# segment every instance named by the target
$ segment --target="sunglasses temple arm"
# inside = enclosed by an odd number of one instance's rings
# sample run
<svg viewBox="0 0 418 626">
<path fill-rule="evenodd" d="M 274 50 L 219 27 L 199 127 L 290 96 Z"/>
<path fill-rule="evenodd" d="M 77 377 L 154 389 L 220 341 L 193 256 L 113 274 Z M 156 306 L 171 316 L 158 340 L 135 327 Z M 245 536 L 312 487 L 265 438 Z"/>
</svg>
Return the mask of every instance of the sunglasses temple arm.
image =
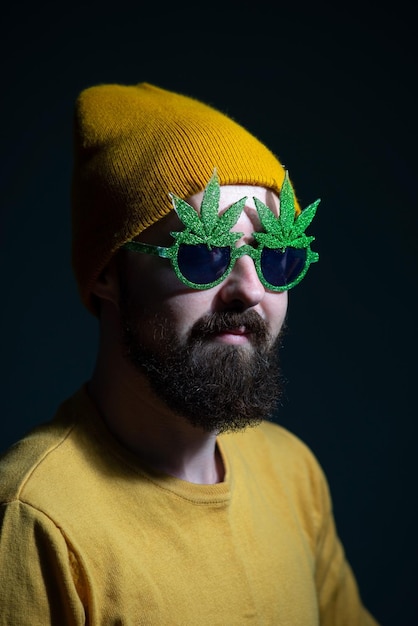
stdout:
<svg viewBox="0 0 418 626">
<path fill-rule="evenodd" d="M 158 256 L 162 258 L 170 258 L 170 248 L 149 244 L 133 241 L 125 243 L 123 247 L 129 250 L 140 252 L 146 254 L 150 254 Z"/>
</svg>

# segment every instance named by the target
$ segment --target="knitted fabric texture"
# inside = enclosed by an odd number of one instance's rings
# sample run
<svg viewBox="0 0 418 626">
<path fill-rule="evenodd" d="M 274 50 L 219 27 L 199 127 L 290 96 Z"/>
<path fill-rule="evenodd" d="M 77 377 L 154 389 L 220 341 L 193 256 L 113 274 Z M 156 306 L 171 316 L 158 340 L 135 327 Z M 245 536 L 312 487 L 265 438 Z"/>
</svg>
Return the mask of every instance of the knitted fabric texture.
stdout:
<svg viewBox="0 0 418 626">
<path fill-rule="evenodd" d="M 277 157 L 262 143 L 234 120 L 210 106 L 190 97 L 171 92 L 147 83 L 130 86 L 114 84 L 93 86 L 82 91 L 75 102 L 74 143 L 74 161 L 72 185 L 72 263 L 82 301 L 91 312 L 96 313 L 91 291 L 95 281 L 112 256 L 120 247 L 173 210 L 170 192 L 184 199 L 204 189 L 216 167 L 221 185 L 242 184 L 262 186 L 279 193 L 284 177 L 284 169 Z"/>
</svg>

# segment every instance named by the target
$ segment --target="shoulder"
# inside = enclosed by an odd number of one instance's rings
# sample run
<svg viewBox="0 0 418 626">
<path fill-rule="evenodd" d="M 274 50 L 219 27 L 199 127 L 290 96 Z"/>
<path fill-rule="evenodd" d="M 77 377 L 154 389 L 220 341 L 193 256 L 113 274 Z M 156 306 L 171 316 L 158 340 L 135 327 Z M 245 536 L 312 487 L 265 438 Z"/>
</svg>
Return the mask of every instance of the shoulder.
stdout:
<svg viewBox="0 0 418 626">
<path fill-rule="evenodd" d="M 223 451 L 233 475 L 239 473 L 257 481 L 263 489 L 270 487 L 273 491 L 285 493 L 294 500 L 300 500 L 301 506 L 306 507 L 310 503 L 315 504 L 315 509 L 319 506 L 324 513 L 331 507 L 327 480 L 320 463 L 311 449 L 296 435 L 279 425 L 268 421 L 263 421 L 259 426 L 240 432 L 223 435 L 219 438 L 221 450 Z"/>
<path fill-rule="evenodd" d="M 60 464 L 68 452 L 68 442 L 71 438 L 79 423 L 80 415 L 76 408 L 80 402 L 81 390 L 64 402 L 59 408 L 55 416 L 52 420 L 41 424 L 30 431 L 24 437 L 9 448 L 0 458 L 0 474 L 2 478 L 0 482 L 0 502 L 5 503 L 25 498 L 34 486 L 39 482 L 39 478 L 45 474 L 45 467 L 49 467 L 53 458 L 60 457 Z"/>
<path fill-rule="evenodd" d="M 296 465 L 305 464 L 319 469 L 319 464 L 314 454 L 307 444 L 302 441 L 299 437 L 285 428 L 275 423 L 268 421 L 262 421 L 259 425 L 253 428 L 249 428 L 241 432 L 231 433 L 220 436 L 220 440 L 221 444 L 237 453 L 242 453 L 248 458 L 259 461 L 263 459 L 268 463 L 283 465 Z"/>
</svg>

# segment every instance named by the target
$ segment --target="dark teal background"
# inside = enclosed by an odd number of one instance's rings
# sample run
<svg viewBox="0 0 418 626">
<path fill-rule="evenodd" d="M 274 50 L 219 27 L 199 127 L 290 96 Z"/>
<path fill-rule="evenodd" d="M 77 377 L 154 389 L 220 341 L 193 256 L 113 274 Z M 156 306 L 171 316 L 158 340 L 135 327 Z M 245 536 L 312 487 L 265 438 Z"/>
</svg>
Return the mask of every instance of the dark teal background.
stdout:
<svg viewBox="0 0 418 626">
<path fill-rule="evenodd" d="M 275 419 L 301 437 L 312 448 L 327 473 L 333 497 L 337 525 L 366 604 L 384 626 L 414 626 L 418 625 L 416 471 L 418 452 L 416 419 L 417 355 L 417 158 L 416 38 L 412 3 L 397 3 L 385 10 L 369 0 L 358 6 L 345 4 L 335 8 L 259 1 L 145 6 L 141 3 L 21 4 L 3 9 L 1 45 L 1 189 L 0 240 L 1 353 L 0 450 L 6 448 L 32 426 L 51 417 L 59 403 L 89 377 L 94 360 L 97 335 L 96 321 L 80 305 L 70 266 L 70 220 L 71 130 L 73 101 L 81 89 L 102 82 L 136 83 L 145 80 L 204 100 L 234 117 L 274 150 L 288 168 L 302 205 L 322 198 L 311 232 L 317 237 L 313 247 L 320 253 L 320 262 L 311 268 L 306 279 L 290 293 L 289 327 L 282 352 L 284 372 L 288 381 L 283 404 Z"/>
</svg>

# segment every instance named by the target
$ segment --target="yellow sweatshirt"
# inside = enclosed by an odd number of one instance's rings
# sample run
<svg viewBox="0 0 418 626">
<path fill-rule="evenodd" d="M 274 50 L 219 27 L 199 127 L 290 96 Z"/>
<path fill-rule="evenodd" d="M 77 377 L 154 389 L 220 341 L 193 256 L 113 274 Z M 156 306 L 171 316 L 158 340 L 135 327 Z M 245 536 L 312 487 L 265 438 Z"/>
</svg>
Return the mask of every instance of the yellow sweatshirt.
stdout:
<svg viewBox="0 0 418 626">
<path fill-rule="evenodd" d="M 0 625 L 5 626 L 108 626 L 244 626 L 376 626 L 376 622 L 361 604 L 355 580 L 336 534 L 326 480 L 312 453 L 302 442 L 283 428 L 268 422 L 240 433 L 219 436 L 219 446 L 227 472 L 223 483 L 203 486 L 144 470 L 136 458 L 117 443 L 101 421 L 84 388 L 62 405 L 53 421 L 38 428 L 12 447 L 0 461 Z"/>
</svg>

